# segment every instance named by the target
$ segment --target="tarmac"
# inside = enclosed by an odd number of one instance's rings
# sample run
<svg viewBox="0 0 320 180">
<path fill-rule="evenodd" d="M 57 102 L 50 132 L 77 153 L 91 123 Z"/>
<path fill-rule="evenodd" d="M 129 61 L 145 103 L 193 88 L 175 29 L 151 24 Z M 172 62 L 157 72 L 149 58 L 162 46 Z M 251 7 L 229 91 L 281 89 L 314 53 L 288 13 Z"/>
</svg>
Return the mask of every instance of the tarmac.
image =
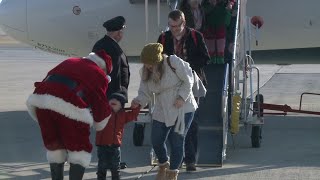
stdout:
<svg viewBox="0 0 320 180">
<path fill-rule="evenodd" d="M 266 116 L 262 134 L 262 144 L 260 148 L 252 148 L 250 139 L 251 127 L 242 127 L 239 133 L 233 137 L 229 136 L 228 143 L 227 156 L 222 167 L 198 167 L 197 172 L 188 173 L 182 168 L 178 179 L 183 180 L 188 179 L 211 180 L 320 180 L 320 117 L 303 114 L 290 114 L 286 116 L 278 116 L 270 115 Z M 10 40 L 11 43 L 0 43 L 0 151 L 0 179 L 34 180 L 43 179 L 50 180 L 50 172 L 41 138 L 40 131 L 37 123 L 31 119 L 26 110 L 25 102 L 28 96 L 33 90 L 33 82 L 42 80 L 48 71 L 60 62 L 66 58 L 62 56 L 53 55 Z M 319 56 L 308 51 L 307 55 L 300 55 L 300 61 L 296 54 L 280 57 L 289 63 L 291 55 L 299 62 L 310 62 L 315 64 L 298 64 L 292 65 L 285 63 L 280 65 L 272 64 L 257 64 L 260 70 L 260 93 L 264 94 L 265 103 L 287 104 L 294 108 L 299 108 L 299 99 L 302 92 L 320 93 L 320 71 Z M 129 168 L 122 170 L 122 179 L 139 179 L 144 180 L 155 179 L 157 167 L 150 166 L 149 154 L 151 149 L 148 128 L 147 129 L 145 142 L 142 147 L 135 147 L 132 142 L 133 122 L 126 126 L 122 149 L 122 160 L 126 162 Z M 136 96 L 139 83 L 139 70 L 141 64 L 130 61 L 131 81 L 129 89 L 129 101 Z M 320 96 L 308 96 L 304 96 L 302 108 L 306 110 L 320 111 Z M 94 147 L 91 166 L 86 170 L 84 179 L 96 179 L 97 159 L 96 150 Z M 265 52 L 252 54 L 258 61 L 265 58 Z M 278 62 L 275 56 L 269 56 L 270 62 Z M 65 168 L 65 180 L 68 176 L 68 164 Z M 92 131 L 92 142 L 94 139 L 94 131 Z"/>
</svg>

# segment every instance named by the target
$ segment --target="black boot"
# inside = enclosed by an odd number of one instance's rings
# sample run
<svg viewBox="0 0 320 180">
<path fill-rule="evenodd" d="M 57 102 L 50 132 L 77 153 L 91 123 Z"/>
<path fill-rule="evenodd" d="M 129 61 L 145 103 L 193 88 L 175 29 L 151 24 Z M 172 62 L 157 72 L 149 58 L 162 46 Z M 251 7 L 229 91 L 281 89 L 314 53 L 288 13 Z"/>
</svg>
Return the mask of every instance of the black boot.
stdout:
<svg viewBox="0 0 320 180">
<path fill-rule="evenodd" d="M 112 180 L 120 180 L 120 171 L 118 170 L 111 170 Z"/>
<path fill-rule="evenodd" d="M 65 163 L 50 163 L 50 167 L 51 175 L 52 180 L 63 180 L 64 164 Z"/>
<path fill-rule="evenodd" d="M 107 173 L 108 172 L 104 171 L 98 169 L 97 174 L 97 180 L 106 180 L 106 177 Z"/>
<path fill-rule="evenodd" d="M 78 164 L 76 164 L 70 163 L 69 179 L 70 180 L 82 180 L 85 170 L 86 169 L 82 166 Z"/>
</svg>

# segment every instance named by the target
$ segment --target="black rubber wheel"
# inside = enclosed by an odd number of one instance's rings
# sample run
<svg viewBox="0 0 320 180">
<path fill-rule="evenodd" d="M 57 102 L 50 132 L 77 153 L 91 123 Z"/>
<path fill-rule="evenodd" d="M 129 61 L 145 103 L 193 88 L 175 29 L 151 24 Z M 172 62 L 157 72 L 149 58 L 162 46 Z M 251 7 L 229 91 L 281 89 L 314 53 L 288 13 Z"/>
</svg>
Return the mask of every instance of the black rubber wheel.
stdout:
<svg viewBox="0 0 320 180">
<path fill-rule="evenodd" d="M 257 94 L 255 98 L 256 101 L 253 103 L 253 106 L 254 112 L 257 112 L 255 113 L 259 112 L 258 109 L 258 103 L 261 104 L 263 104 L 264 101 L 263 96 L 262 94 Z M 260 105 L 260 115 L 259 113 L 258 117 L 263 117 L 263 109 Z"/>
<path fill-rule="evenodd" d="M 251 139 L 252 147 L 255 148 L 259 148 L 261 146 L 262 132 L 262 127 L 259 125 L 253 125 L 252 128 L 251 135 Z"/>
<path fill-rule="evenodd" d="M 136 146 L 142 146 L 143 144 L 144 138 L 144 134 L 145 124 L 138 124 L 136 122 L 134 127 L 133 134 L 133 144 Z"/>
</svg>

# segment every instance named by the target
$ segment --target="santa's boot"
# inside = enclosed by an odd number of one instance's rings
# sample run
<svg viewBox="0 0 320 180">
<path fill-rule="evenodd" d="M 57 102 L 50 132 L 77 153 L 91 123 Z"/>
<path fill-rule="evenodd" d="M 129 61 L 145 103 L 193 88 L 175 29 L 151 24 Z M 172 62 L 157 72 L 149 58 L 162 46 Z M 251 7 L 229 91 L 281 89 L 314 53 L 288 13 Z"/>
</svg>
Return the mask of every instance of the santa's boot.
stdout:
<svg viewBox="0 0 320 180">
<path fill-rule="evenodd" d="M 86 169 L 82 166 L 78 164 L 76 164 L 70 163 L 69 179 L 70 180 L 82 180 L 85 170 Z"/>
<path fill-rule="evenodd" d="M 169 170 L 169 168 L 166 172 L 166 180 L 177 180 L 178 175 L 179 171 L 180 170 Z"/>
<path fill-rule="evenodd" d="M 111 170 L 112 180 L 120 180 L 120 171 L 118 170 Z"/>
<path fill-rule="evenodd" d="M 52 180 L 63 180 L 64 164 L 65 163 L 50 163 L 50 167 L 51 175 Z"/>
<path fill-rule="evenodd" d="M 166 171 L 169 167 L 170 165 L 168 161 L 164 163 L 158 165 L 159 167 L 158 172 L 156 178 L 156 180 L 166 180 Z"/>
</svg>

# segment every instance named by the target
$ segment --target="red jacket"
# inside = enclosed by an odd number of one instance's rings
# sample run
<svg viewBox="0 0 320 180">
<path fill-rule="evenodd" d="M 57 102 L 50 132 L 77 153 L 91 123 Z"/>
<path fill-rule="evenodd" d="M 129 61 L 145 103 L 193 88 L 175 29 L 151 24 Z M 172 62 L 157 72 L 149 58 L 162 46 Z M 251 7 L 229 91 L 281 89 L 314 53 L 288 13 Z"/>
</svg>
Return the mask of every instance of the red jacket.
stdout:
<svg viewBox="0 0 320 180">
<path fill-rule="evenodd" d="M 102 130 L 108 122 L 111 114 L 111 110 L 106 96 L 106 92 L 108 88 L 108 83 L 111 81 L 101 67 L 101 63 L 99 61 L 103 62 L 104 60 L 97 56 L 97 55 L 93 53 L 85 58 L 70 58 L 64 61 L 48 72 L 47 77 L 41 82 L 35 82 L 35 90 L 33 94 L 28 97 L 27 104 L 29 112 L 33 119 L 37 120 L 35 113 L 35 108 L 48 109 L 57 112 L 71 119 L 95 126 L 97 130 Z M 58 76 L 76 83 L 76 88 L 71 89 L 63 83 L 47 80 L 48 78 L 53 76 Z M 83 93 L 81 98 L 78 94 L 79 92 Z"/>
<path fill-rule="evenodd" d="M 136 120 L 138 115 L 140 111 L 140 108 L 136 108 L 126 112 L 123 108 L 118 112 L 117 113 L 113 112 L 112 113 L 111 117 L 107 125 L 102 131 L 98 131 L 96 134 L 96 145 L 119 145 L 119 147 L 122 143 L 122 141 L 124 129 L 125 124 L 131 121 L 132 121 Z"/>
</svg>

